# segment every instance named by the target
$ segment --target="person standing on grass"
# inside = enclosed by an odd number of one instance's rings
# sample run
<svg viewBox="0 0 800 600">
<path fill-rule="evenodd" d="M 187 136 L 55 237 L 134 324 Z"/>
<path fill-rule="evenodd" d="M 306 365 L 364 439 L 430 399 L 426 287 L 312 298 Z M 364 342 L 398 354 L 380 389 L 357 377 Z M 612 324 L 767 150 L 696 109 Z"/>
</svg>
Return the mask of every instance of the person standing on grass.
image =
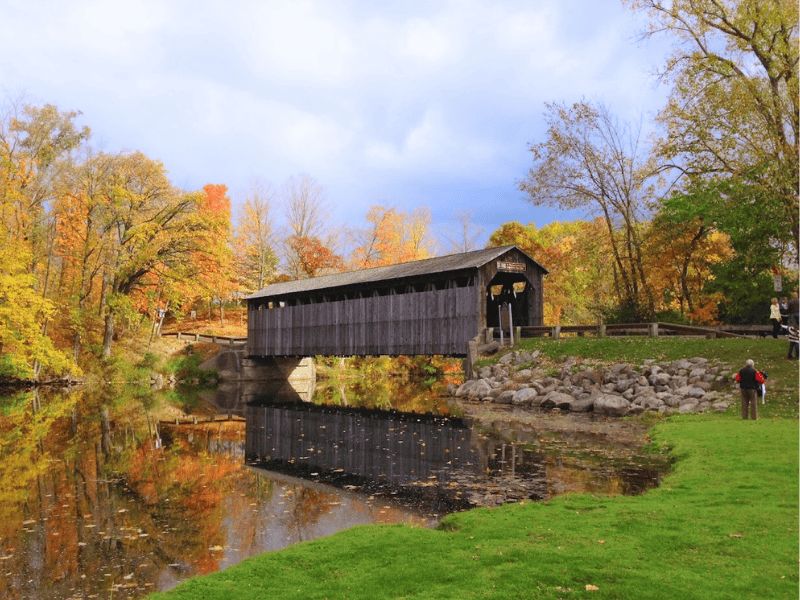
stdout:
<svg viewBox="0 0 800 600">
<path fill-rule="evenodd" d="M 770 319 L 773 327 L 772 334 L 772 338 L 777 339 L 781 326 L 781 319 L 780 306 L 777 298 L 773 297 L 771 300 L 770 313 Z"/>
<path fill-rule="evenodd" d="M 735 381 L 739 383 L 742 400 L 742 410 L 741 408 L 742 419 L 757 420 L 757 390 L 764 381 L 763 375 L 754 368 L 754 361 L 751 359 L 747 359 L 744 366 L 735 376 Z"/>
<path fill-rule="evenodd" d="M 787 359 L 793 359 L 797 360 L 800 356 L 800 333 L 796 326 L 791 325 L 787 327 L 782 328 L 786 330 L 789 342 L 789 346 L 788 350 Z"/>
</svg>

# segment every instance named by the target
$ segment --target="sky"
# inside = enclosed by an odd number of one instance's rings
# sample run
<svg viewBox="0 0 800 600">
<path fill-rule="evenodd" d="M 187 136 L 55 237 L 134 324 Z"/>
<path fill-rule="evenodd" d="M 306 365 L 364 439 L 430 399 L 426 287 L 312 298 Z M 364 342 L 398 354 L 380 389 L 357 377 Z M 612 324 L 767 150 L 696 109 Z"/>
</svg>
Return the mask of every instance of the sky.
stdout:
<svg viewBox="0 0 800 600">
<path fill-rule="evenodd" d="M 72 0 L 68 1 L 0 0 L 0 97 L 82 111 L 81 123 L 91 126 L 93 148 L 110 152 L 139 150 L 164 163 L 175 186 L 195 190 L 207 183 L 226 183 L 236 208 L 256 184 L 279 191 L 288 177 L 307 173 L 324 188 L 331 227 L 359 227 L 370 205 L 379 204 L 406 210 L 425 205 L 431 209 L 433 233 L 444 247 L 455 234 L 457 213 L 468 212 L 486 236 L 501 223 L 511 220 L 541 224 L 586 215 L 530 205 L 516 186 L 530 168 L 529 144 L 543 140 L 545 102 L 603 101 L 621 119 L 649 127 L 668 92 L 654 77 L 667 53 L 666 41 L 638 40 L 645 21 L 616 0 L 440 1 L 292 1 Z"/>
</svg>

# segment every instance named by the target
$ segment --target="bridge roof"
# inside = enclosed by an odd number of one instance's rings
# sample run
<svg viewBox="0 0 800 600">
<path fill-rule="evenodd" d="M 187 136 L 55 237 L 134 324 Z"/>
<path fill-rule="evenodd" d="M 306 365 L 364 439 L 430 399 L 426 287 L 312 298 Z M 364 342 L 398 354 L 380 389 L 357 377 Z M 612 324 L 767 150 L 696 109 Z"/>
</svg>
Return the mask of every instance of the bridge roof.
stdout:
<svg viewBox="0 0 800 600">
<path fill-rule="evenodd" d="M 515 246 L 503 246 L 443 256 L 391 265 L 333 274 L 299 280 L 272 284 L 246 298 L 251 299 L 280 296 L 348 286 L 376 283 L 391 280 L 397 280 L 481 267 L 511 250 L 515 249 L 523 254 L 546 273 L 546 269 Z"/>
</svg>

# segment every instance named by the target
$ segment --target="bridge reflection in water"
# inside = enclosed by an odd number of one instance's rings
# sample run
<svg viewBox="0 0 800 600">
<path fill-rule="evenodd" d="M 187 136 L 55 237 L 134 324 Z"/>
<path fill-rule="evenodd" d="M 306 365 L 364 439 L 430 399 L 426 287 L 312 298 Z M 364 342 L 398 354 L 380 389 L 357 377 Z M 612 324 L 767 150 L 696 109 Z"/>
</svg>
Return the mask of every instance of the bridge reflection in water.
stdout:
<svg viewBox="0 0 800 600">
<path fill-rule="evenodd" d="M 293 402 L 268 401 L 245 407 L 246 425 L 245 457 L 249 463 L 270 470 L 409 502 L 432 514 L 525 499 L 543 499 L 561 490 L 637 493 L 656 484 L 663 466 L 598 460 L 605 450 L 589 447 L 590 460 L 585 454 L 571 456 L 561 443 L 557 448 L 540 444 L 536 430 L 516 430 L 513 443 L 498 431 L 478 427 L 469 419 Z M 582 440 L 582 450 L 586 450 L 586 440 Z"/>
</svg>

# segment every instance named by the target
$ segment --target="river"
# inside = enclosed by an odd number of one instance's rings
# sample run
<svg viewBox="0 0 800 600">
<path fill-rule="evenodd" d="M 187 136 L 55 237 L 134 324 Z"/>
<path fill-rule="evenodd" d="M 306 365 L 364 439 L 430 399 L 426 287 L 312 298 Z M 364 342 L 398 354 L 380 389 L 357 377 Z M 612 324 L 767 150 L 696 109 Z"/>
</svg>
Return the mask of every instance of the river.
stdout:
<svg viewBox="0 0 800 600">
<path fill-rule="evenodd" d="M 441 395 L 437 385 L 404 381 L 394 384 L 367 379 L 321 386 L 310 403 L 294 398 L 244 397 L 238 388 L 159 390 L 123 384 L 95 388 L 45 389 L 0 395 L 0 594 L 4 598 L 75 598 L 140 597 L 152 591 L 168 589 L 187 577 L 217 571 L 255 554 L 327 535 L 363 523 L 400 523 L 432 527 L 447 512 L 514 501 L 543 499 L 569 491 L 635 495 L 656 484 L 668 465 L 665 457 L 642 451 L 644 428 L 634 423 L 455 404 Z"/>
</svg>

